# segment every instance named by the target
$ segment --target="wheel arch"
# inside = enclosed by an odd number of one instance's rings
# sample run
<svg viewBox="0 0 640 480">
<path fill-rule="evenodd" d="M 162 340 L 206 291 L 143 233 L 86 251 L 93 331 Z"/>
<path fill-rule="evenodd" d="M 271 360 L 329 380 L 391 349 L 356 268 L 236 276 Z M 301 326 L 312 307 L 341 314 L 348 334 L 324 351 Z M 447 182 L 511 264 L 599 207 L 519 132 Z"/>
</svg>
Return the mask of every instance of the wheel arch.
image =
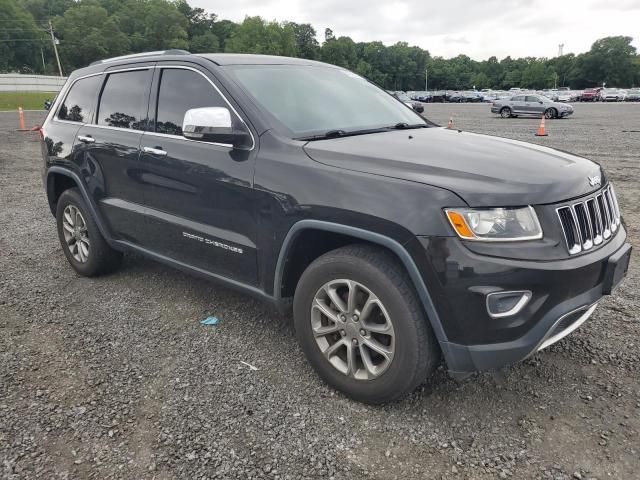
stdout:
<svg viewBox="0 0 640 480">
<path fill-rule="evenodd" d="M 407 272 L 423 306 L 424 311 L 439 342 L 448 342 L 439 316 L 427 287 L 413 259 L 404 246 L 395 239 L 379 233 L 351 226 L 318 220 L 306 219 L 295 223 L 288 232 L 284 240 L 279 253 L 274 276 L 273 294 L 276 302 L 283 303 L 283 292 L 291 286 L 286 284 L 287 265 L 297 246 L 302 235 L 316 232 L 337 235 L 336 248 L 350 243 L 365 242 L 382 247 L 390 251 L 401 263 Z M 334 249 L 330 247 L 327 251 Z"/>
<path fill-rule="evenodd" d="M 92 217 L 96 223 L 101 233 L 109 245 L 114 246 L 111 236 L 102 218 L 90 197 L 86 189 L 79 176 L 74 172 L 65 168 L 53 166 L 47 170 L 46 179 L 46 189 L 49 206 L 52 213 L 55 217 L 56 213 L 57 201 L 64 191 L 70 188 L 78 188 L 87 206 Z"/>
</svg>

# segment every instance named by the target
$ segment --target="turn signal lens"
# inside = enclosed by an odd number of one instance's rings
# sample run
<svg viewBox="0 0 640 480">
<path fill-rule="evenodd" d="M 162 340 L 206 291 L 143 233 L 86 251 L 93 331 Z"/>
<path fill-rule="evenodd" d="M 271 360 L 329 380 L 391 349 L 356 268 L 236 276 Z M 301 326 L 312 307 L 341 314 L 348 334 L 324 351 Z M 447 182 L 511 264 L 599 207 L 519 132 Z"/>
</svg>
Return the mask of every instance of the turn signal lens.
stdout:
<svg viewBox="0 0 640 480">
<path fill-rule="evenodd" d="M 451 210 L 447 210 L 446 213 L 452 225 L 458 234 L 461 238 L 470 239 L 476 238 L 475 236 L 467 224 L 463 216 L 459 213 Z"/>
</svg>

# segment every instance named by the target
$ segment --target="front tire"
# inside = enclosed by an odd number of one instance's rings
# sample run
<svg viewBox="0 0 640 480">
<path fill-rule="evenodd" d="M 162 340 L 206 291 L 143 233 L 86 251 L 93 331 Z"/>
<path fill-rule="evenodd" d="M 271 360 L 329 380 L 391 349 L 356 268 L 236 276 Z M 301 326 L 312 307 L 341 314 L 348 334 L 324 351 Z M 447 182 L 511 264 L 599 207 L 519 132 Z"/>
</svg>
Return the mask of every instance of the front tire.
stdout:
<svg viewBox="0 0 640 480">
<path fill-rule="evenodd" d="M 59 239 L 65 255 L 72 267 L 81 275 L 91 277 L 112 271 L 120 265 L 123 254 L 111 248 L 103 237 L 90 213 L 82 196 L 77 188 L 71 188 L 63 192 L 57 202 L 56 215 Z"/>
<path fill-rule="evenodd" d="M 550 119 L 557 118 L 558 114 L 557 110 L 554 108 L 549 108 L 545 110 L 544 114 L 546 119 Z"/>
<path fill-rule="evenodd" d="M 439 347 L 411 282 L 406 273 L 395 257 L 386 250 L 367 245 L 351 245 L 330 252 L 316 259 L 304 272 L 297 286 L 294 299 L 294 323 L 298 340 L 308 360 L 319 375 L 329 384 L 352 398 L 366 403 L 377 404 L 395 400 L 409 393 L 425 380 L 435 367 L 440 358 Z"/>
<path fill-rule="evenodd" d="M 511 109 L 508 107 L 503 107 L 500 111 L 500 116 L 503 118 L 510 118 L 512 115 Z"/>
</svg>

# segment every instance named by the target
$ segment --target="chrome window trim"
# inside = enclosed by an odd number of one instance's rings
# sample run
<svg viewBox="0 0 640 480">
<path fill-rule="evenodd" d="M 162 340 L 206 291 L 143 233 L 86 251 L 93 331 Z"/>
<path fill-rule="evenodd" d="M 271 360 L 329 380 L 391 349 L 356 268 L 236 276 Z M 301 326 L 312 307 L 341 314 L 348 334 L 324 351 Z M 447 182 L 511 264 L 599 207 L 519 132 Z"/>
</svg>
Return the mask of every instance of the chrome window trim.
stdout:
<svg viewBox="0 0 640 480">
<path fill-rule="evenodd" d="M 213 145 L 231 149 L 233 149 L 233 145 L 225 143 L 209 142 L 191 139 L 182 136 L 162 133 L 146 131 L 141 132 L 145 135 L 169 138 L 177 140 L 184 140 L 182 141 L 197 143 L 209 145 Z"/>
<path fill-rule="evenodd" d="M 256 142 L 253 132 L 244 119 L 233 106 L 214 82 L 210 79 L 201 71 L 192 67 L 181 65 L 156 64 L 142 67 L 136 67 L 108 70 L 103 71 L 82 76 L 75 79 L 67 88 L 64 95 L 65 100 L 74 84 L 80 80 L 94 76 L 140 70 L 159 69 L 176 69 L 189 70 L 198 73 L 209 82 L 231 110 L 234 113 L 247 129 L 252 139 L 252 146 L 248 151 L 253 151 L 256 146 Z M 55 113 L 52 119 L 53 121 L 78 125 L 89 126 L 93 128 L 104 128 L 131 132 L 131 131 L 154 136 L 158 136 L 180 140 L 218 146 L 232 149 L 234 145 L 223 143 L 207 142 L 196 140 L 188 139 L 182 136 L 116 127 L 106 126 L 95 123 L 85 123 L 59 119 L 56 114 L 60 104 L 63 100 L 59 97 L 55 104 L 52 108 Z"/>
</svg>

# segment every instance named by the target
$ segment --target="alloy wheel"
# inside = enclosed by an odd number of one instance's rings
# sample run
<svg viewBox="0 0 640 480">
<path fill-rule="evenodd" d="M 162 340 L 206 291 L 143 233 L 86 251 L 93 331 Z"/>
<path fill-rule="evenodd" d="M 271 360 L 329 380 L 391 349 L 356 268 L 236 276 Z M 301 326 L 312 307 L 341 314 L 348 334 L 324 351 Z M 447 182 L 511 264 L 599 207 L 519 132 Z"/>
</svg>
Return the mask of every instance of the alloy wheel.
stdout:
<svg viewBox="0 0 640 480">
<path fill-rule="evenodd" d="M 65 241 L 70 252 L 74 259 L 80 263 L 84 263 L 88 261 L 90 250 L 90 241 L 88 235 L 87 226 L 85 220 L 80 211 L 76 206 L 70 204 L 65 207 L 63 214 L 63 220 L 62 224 Z"/>
<path fill-rule="evenodd" d="M 372 291 L 362 284 L 349 279 L 337 279 L 324 284 L 314 296 L 311 308 L 311 325 L 317 346 L 331 365 L 343 374 L 358 380 L 371 380 L 383 374 L 392 363 L 395 352 L 395 331 L 390 317 L 384 305 Z"/>
</svg>

